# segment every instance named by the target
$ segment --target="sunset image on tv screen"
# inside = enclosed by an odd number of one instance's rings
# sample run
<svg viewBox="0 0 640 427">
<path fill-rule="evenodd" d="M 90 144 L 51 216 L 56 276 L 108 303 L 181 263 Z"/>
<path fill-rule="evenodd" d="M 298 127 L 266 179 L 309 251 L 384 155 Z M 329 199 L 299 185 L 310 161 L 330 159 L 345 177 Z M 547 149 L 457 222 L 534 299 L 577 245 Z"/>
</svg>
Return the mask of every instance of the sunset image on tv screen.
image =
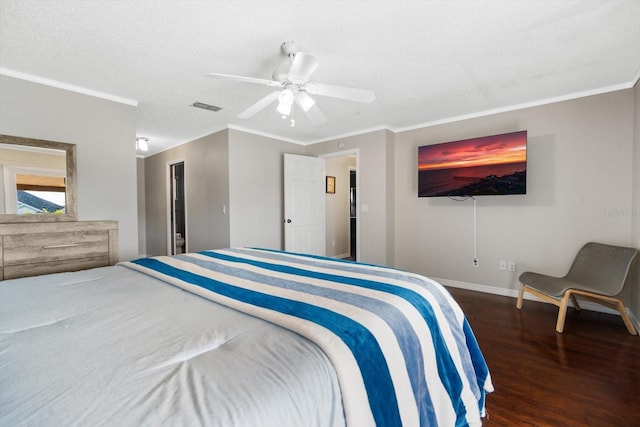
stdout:
<svg viewBox="0 0 640 427">
<path fill-rule="evenodd" d="M 527 130 L 510 133 L 422 146 L 418 150 L 418 196 L 421 197 L 526 194 Z"/>
</svg>

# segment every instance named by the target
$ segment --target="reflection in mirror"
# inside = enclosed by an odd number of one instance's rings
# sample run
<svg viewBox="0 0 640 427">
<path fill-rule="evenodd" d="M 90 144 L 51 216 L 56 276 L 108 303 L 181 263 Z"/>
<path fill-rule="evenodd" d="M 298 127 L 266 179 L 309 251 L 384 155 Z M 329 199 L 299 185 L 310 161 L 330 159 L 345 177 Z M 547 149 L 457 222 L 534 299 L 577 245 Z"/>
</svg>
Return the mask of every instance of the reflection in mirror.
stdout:
<svg viewBox="0 0 640 427">
<path fill-rule="evenodd" d="M 4 184 L 0 190 L 0 194 L 4 193 L 4 210 L 0 202 L 0 213 L 7 214 L 27 214 L 64 213 L 66 186 L 66 151 L 5 144 L 0 144 L 0 155 L 3 178 Z"/>
<path fill-rule="evenodd" d="M 43 222 L 76 220 L 75 187 L 75 145 L 57 142 L 0 135 L 0 222 Z"/>
<path fill-rule="evenodd" d="M 17 214 L 52 213 L 59 214 L 65 212 L 65 197 L 66 187 L 64 170 L 60 172 L 56 171 L 46 172 L 46 176 L 37 174 L 32 175 L 16 174 L 16 186 Z"/>
</svg>

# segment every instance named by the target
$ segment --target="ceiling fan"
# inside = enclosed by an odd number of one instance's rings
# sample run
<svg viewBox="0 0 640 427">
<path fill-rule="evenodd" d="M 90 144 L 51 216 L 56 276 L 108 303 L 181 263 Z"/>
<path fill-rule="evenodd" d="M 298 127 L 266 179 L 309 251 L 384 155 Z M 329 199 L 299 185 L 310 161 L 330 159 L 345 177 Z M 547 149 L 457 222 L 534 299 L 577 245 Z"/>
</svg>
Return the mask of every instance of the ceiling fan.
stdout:
<svg viewBox="0 0 640 427">
<path fill-rule="evenodd" d="M 294 42 L 287 41 L 281 44 L 281 51 L 286 57 L 283 61 L 273 72 L 271 80 L 259 78 L 229 75 L 216 73 L 207 73 L 205 77 L 225 79 L 277 87 L 278 89 L 262 98 L 238 115 L 238 117 L 243 119 L 251 117 L 277 100 L 278 104 L 277 111 L 285 118 L 291 116 L 294 101 L 305 114 L 312 124 L 319 125 L 326 122 L 326 117 L 318 107 L 311 95 L 317 95 L 337 98 L 366 103 L 372 103 L 376 96 L 372 91 L 318 83 L 310 81 L 310 77 L 319 65 L 318 59 L 313 55 L 303 52 L 299 52 Z M 292 118 L 291 127 L 295 122 Z"/>
</svg>

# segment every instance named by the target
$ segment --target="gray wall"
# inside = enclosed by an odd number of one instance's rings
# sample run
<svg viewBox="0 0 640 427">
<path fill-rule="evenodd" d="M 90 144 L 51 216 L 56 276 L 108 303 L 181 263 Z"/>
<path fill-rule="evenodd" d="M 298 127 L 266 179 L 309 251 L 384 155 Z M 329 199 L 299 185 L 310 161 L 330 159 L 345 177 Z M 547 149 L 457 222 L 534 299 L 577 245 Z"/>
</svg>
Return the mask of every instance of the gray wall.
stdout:
<svg viewBox="0 0 640 427">
<path fill-rule="evenodd" d="M 0 133 L 72 143 L 78 146 L 78 216 L 80 220 L 116 219 L 120 226 L 120 256 L 122 260 L 138 257 L 138 253 L 165 254 L 167 245 L 166 178 L 167 161 L 185 160 L 187 171 L 188 250 L 246 245 L 279 248 L 283 245 L 282 204 L 282 153 L 320 155 L 355 149 L 359 152 L 360 261 L 391 265 L 447 280 L 452 284 L 470 284 L 491 292 L 513 295 L 517 286 L 517 274 L 527 269 L 562 275 L 579 247 L 586 241 L 593 240 L 640 247 L 640 88 L 631 89 L 398 133 L 380 130 L 305 147 L 234 130 L 223 131 L 137 162 L 135 155 L 135 107 L 0 74 Z M 473 203 L 444 199 L 417 199 L 417 146 L 427 144 L 523 129 L 529 130 L 529 183 L 527 196 L 481 197 L 477 199 L 478 253 L 481 267 L 473 268 Z M 636 318 L 640 312 L 640 292 L 636 284 L 625 296 Z M 515 273 L 498 271 L 498 260 L 516 261 L 518 267 Z M 146 189 L 137 199 L 138 187 L 133 182 Z M 138 221 L 144 229 L 138 233 Z"/>
<path fill-rule="evenodd" d="M 430 276 L 483 286 L 486 290 L 514 296 L 518 276 L 522 271 L 531 270 L 563 276 L 580 246 L 591 240 L 623 245 L 632 245 L 632 204 L 634 165 L 634 94 L 631 89 L 616 92 L 398 133 L 395 137 L 395 252 L 396 266 Z M 417 198 L 417 146 L 513 131 L 528 129 L 528 186 L 526 196 L 477 196 L 477 244 L 480 267 L 472 268 L 473 248 L 473 201 L 458 202 L 445 198 Z M 515 261 L 518 270 L 513 273 L 498 270 L 499 260 Z"/>
<path fill-rule="evenodd" d="M 145 182 L 145 165 L 144 158 L 140 157 L 136 159 L 137 177 L 137 181 L 138 203 L 137 207 L 138 225 L 138 253 L 142 256 L 146 256 L 147 252 L 146 245 L 146 205 Z"/>
<path fill-rule="evenodd" d="M 168 215 L 167 208 L 168 198 L 167 173 L 169 164 L 184 161 L 185 165 L 185 189 L 187 224 L 186 242 L 188 251 L 193 251 L 230 247 L 229 208 L 229 154 L 228 131 L 225 130 L 146 158 L 144 168 L 145 174 L 147 255 L 164 255 L 168 253 L 167 233 L 168 227 Z"/>
<path fill-rule="evenodd" d="M 362 213 L 362 245 L 365 249 L 362 261 L 386 264 L 442 279 L 445 283 L 515 297 L 518 285 L 517 278 L 522 271 L 533 270 L 558 275 L 565 274 L 578 248 L 590 240 L 640 247 L 640 156 L 639 91 L 638 86 L 633 90 L 625 90 L 435 126 L 400 132 L 380 131 L 308 146 L 307 154 L 318 155 L 354 148 L 360 149 L 360 205 L 368 205 L 368 213 Z M 477 198 L 477 251 L 480 267 L 472 267 L 474 239 L 473 228 L 473 201 L 458 202 L 445 198 L 417 198 L 417 146 L 524 129 L 529 131 L 528 174 L 528 194 L 521 196 L 486 196 Z M 640 312 L 640 269 L 623 298 L 637 318 Z M 499 260 L 515 261 L 517 272 L 499 271 Z"/>
<path fill-rule="evenodd" d="M 184 159 L 186 175 L 187 231 L 187 248 L 190 252 L 234 246 L 252 246 L 279 249 L 283 248 L 283 153 L 303 154 L 304 147 L 235 130 L 228 129 L 176 147 L 146 158 L 144 163 L 146 190 L 146 250 L 149 255 L 168 254 L 167 235 L 167 165 Z"/>
<path fill-rule="evenodd" d="M 247 246 L 278 249 L 284 248 L 284 206 L 283 187 L 284 153 L 304 154 L 305 150 L 303 146 L 240 131 L 229 129 L 229 181 L 230 245 L 234 247 Z"/>
<path fill-rule="evenodd" d="M 138 231 L 135 140 L 136 134 L 136 107 L 129 105 L 11 77 L 0 74 L 0 133 L 11 135 L 77 144 L 77 196 L 79 220 L 116 220 L 119 224 L 120 260 L 126 260 L 138 257 Z"/>
<path fill-rule="evenodd" d="M 386 193 L 387 198 L 386 203 L 386 228 L 387 232 L 386 255 L 387 264 L 392 266 L 396 265 L 395 254 L 395 244 L 396 240 L 395 236 L 395 223 L 396 215 L 395 202 L 396 196 L 395 185 L 396 181 L 395 166 L 395 133 L 387 130 L 385 135 L 386 141 Z M 411 167 L 406 165 L 404 167 Z"/>
<path fill-rule="evenodd" d="M 204 247 L 239 246 L 283 247 L 282 202 L 282 153 L 329 156 L 344 151 L 357 150 L 359 158 L 360 261 L 389 265 L 442 279 L 445 283 L 505 295 L 516 296 L 518 274 L 529 269 L 559 276 L 565 273 L 577 250 L 586 242 L 592 240 L 615 244 L 640 246 L 639 206 L 640 202 L 640 135 L 637 113 L 639 89 L 635 88 L 451 123 L 399 132 L 381 130 L 320 143 L 305 147 L 231 129 L 202 139 L 214 139 L 228 150 L 228 161 L 208 164 L 221 173 L 215 184 L 224 187 L 224 175 L 228 176 L 228 240 Z M 521 130 L 528 129 L 528 194 L 520 196 L 486 196 L 477 198 L 477 247 L 480 266 L 473 268 L 473 201 L 458 202 L 445 198 L 417 198 L 417 149 L 420 145 Z M 167 155 L 189 157 L 195 142 L 145 160 L 148 251 L 157 236 L 166 248 L 164 187 L 158 192 L 155 186 L 164 185 L 163 171 L 158 177 L 151 170 L 165 171 Z M 635 283 L 624 296 L 638 317 L 638 289 Z M 499 260 L 515 261 L 517 272 L 499 271 Z M 211 203 L 210 212 L 219 212 L 225 201 L 224 196 Z M 204 230 L 193 223 L 190 233 Z M 158 227 L 150 217 L 161 216 Z M 153 192 L 163 194 L 156 204 Z"/>
<path fill-rule="evenodd" d="M 389 174 L 387 162 L 387 141 L 388 133 L 385 129 L 363 134 L 311 145 L 307 147 L 307 155 L 320 155 L 357 149 L 359 154 L 358 175 L 359 175 L 358 194 L 360 233 L 358 250 L 359 254 L 358 260 L 363 262 L 387 265 L 390 264 L 387 257 L 388 229 L 387 179 L 389 179 Z"/>
<path fill-rule="evenodd" d="M 633 192 L 632 196 L 633 206 L 631 213 L 633 245 L 640 250 L 640 82 L 637 82 L 634 89 L 634 97 L 635 101 L 633 114 L 634 116 L 634 148 L 633 187 Z M 640 319 L 640 260 L 636 263 L 635 278 L 635 282 L 636 286 L 632 287 L 629 298 L 629 306 L 636 319 Z"/>
</svg>

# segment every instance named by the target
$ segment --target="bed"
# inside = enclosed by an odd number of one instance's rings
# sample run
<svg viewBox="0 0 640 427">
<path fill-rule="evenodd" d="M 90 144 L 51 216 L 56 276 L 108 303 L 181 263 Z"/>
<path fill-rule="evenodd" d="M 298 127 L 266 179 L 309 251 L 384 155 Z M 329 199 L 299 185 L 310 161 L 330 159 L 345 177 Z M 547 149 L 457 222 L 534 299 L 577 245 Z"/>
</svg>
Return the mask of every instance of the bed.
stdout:
<svg viewBox="0 0 640 427">
<path fill-rule="evenodd" d="M 477 343 L 461 310 L 441 284 L 422 276 L 385 267 L 265 249 L 235 248 L 164 257 L 151 257 L 80 272 L 55 274 L 0 282 L 0 425 L 94 426 L 105 425 L 131 426 L 152 425 L 193 426 L 304 426 L 482 425 L 485 395 L 493 390 L 490 375 Z"/>
</svg>

